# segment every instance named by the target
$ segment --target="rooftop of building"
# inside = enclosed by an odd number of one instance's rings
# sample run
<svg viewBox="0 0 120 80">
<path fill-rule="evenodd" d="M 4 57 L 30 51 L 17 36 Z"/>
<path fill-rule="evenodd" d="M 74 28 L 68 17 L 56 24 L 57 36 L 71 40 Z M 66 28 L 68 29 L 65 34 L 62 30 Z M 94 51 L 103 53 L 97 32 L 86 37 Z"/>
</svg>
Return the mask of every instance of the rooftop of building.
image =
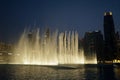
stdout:
<svg viewBox="0 0 120 80">
<path fill-rule="evenodd" d="M 110 12 L 106 12 L 105 11 L 104 16 L 111 15 L 112 15 L 112 14 L 111 10 Z"/>
</svg>

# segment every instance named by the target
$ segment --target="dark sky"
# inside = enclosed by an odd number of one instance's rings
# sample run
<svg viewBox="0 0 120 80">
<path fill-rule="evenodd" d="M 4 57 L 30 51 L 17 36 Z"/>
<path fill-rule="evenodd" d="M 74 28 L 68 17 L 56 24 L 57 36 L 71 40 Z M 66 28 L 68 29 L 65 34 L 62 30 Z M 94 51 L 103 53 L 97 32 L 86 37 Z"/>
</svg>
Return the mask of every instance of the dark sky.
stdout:
<svg viewBox="0 0 120 80">
<path fill-rule="evenodd" d="M 11 41 L 19 37 L 20 33 L 24 30 L 25 27 L 35 27 L 33 26 L 40 27 L 42 31 L 43 30 L 47 27 L 51 29 L 53 31 L 57 29 L 60 31 L 71 30 L 77 30 L 79 34 L 80 37 L 83 37 L 85 32 L 90 31 L 99 30 L 103 31 L 103 16 L 105 11 L 112 11 L 116 30 L 120 30 L 120 0 L 0 0 L 0 40 L 6 40 Z"/>
</svg>

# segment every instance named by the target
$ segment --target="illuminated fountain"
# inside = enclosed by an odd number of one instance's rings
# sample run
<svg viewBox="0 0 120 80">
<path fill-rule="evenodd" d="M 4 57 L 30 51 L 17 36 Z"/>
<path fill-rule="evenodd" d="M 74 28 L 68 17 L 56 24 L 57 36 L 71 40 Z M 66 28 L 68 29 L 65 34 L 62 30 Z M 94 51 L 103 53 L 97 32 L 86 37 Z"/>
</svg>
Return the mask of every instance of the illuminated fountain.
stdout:
<svg viewBox="0 0 120 80">
<path fill-rule="evenodd" d="M 86 59 L 85 61 L 83 49 L 78 49 L 78 33 L 73 31 L 72 32 L 68 31 L 70 32 L 59 33 L 59 35 L 57 31 L 56 31 L 50 34 L 49 29 L 46 30 L 44 34 L 41 35 L 39 29 L 35 30 L 30 32 L 30 30 L 24 30 L 24 31 L 18 43 L 14 52 L 15 53 L 19 54 L 19 58 L 14 58 L 13 62 L 11 63 L 17 64 L 21 64 L 38 65 L 50 65 L 67 64 L 83 64 L 88 63 L 96 64 L 97 62 L 95 54 L 94 54 L 89 62 Z"/>
</svg>

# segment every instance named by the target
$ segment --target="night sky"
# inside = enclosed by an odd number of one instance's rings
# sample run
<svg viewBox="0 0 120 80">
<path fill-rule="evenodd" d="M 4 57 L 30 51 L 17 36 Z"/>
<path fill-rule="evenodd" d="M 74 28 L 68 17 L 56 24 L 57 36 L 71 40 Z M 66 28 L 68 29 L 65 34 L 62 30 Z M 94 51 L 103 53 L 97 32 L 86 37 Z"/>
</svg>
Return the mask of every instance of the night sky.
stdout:
<svg viewBox="0 0 120 80">
<path fill-rule="evenodd" d="M 104 12 L 107 11 L 112 11 L 115 25 L 116 31 L 119 30 L 120 32 L 120 0 L 0 0 L 0 40 L 7 41 L 11 41 L 9 42 L 16 40 L 24 30 L 25 27 L 29 27 L 33 28 L 34 27 L 38 27 L 42 30 L 46 29 L 44 28 L 49 28 L 53 31 L 57 29 L 61 32 L 62 31 L 77 30 L 79 34 L 80 38 L 82 38 L 83 37 L 85 32 L 97 30 L 101 30 L 103 33 L 103 22 Z"/>
</svg>

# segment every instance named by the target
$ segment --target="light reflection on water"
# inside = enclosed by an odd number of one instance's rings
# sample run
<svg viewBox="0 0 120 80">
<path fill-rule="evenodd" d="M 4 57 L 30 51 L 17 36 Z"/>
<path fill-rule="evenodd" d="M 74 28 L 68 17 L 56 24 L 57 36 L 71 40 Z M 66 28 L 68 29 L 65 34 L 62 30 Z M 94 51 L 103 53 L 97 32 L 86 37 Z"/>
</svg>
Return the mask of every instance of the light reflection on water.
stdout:
<svg viewBox="0 0 120 80">
<path fill-rule="evenodd" d="M 97 67 L 97 65 L 92 66 L 86 65 L 81 65 L 79 68 L 75 69 L 70 69 L 59 67 L 54 67 L 56 66 L 51 67 L 43 66 L 45 67 L 41 66 L 31 66 L 15 65 L 0 65 L 0 80 L 120 80 L 120 69 L 119 67 L 115 68 L 111 67 L 113 66 Z"/>
</svg>

